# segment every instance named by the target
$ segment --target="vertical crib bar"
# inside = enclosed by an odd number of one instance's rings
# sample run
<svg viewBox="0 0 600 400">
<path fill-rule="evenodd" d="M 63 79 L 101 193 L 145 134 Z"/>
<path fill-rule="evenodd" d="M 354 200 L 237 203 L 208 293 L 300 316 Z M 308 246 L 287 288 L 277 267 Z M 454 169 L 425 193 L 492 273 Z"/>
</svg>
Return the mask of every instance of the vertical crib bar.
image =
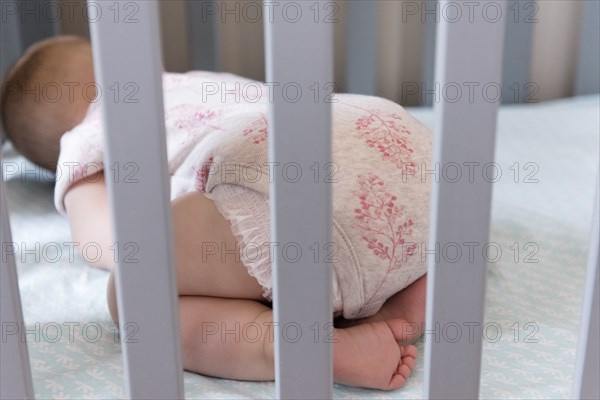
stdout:
<svg viewBox="0 0 600 400">
<path fill-rule="evenodd" d="M 8 0 L 0 2 L 0 6 L 2 9 L 2 19 L 0 23 L 0 76 L 4 77 L 11 65 L 15 62 L 22 52 L 20 23 L 20 19 L 16 2 L 12 0 Z"/>
<path fill-rule="evenodd" d="M 126 388 L 128 398 L 161 399 L 174 399 L 183 398 L 182 368 L 179 341 L 179 323 L 175 280 L 170 208 L 170 188 L 167 172 L 166 148 L 161 73 L 161 61 L 157 1 L 111 2 L 89 2 L 90 21 L 96 76 L 101 89 L 106 150 L 105 163 L 105 177 L 109 190 L 115 245 L 117 295 L 119 303 L 120 328 L 127 379 Z"/>
<path fill-rule="evenodd" d="M 24 49 L 36 42 L 58 34 L 61 15 L 60 6 L 56 0 L 18 0 L 18 6 L 20 21 L 20 25 L 22 45 Z"/>
<path fill-rule="evenodd" d="M 30 399 L 34 397 L 27 345 L 25 335 L 21 333 L 25 328 L 22 312 L 14 253 L 16 246 L 12 242 L 8 209 L 6 202 L 5 184 L 3 175 L 0 181 L 0 239 L 1 251 L 0 274 L 0 321 L 2 333 L 2 338 L 0 344 L 0 399 Z M 0 165 L 2 165 L 1 154 L 0 155 Z"/>
<path fill-rule="evenodd" d="M 190 58 L 190 62 L 192 69 L 215 71 L 218 69 L 218 34 L 220 10 L 220 4 L 214 0 L 191 0 L 187 1 L 188 13 L 189 39 Z"/>
<path fill-rule="evenodd" d="M 333 70 L 332 26 L 323 20 L 326 1 L 308 2 L 278 1 L 264 3 L 266 8 L 271 10 L 272 19 L 265 17 L 266 43 L 267 84 L 272 85 L 273 93 L 270 110 L 270 161 L 275 163 L 270 191 L 274 257 L 273 280 L 275 336 L 275 370 L 277 397 L 284 399 L 324 399 L 332 397 L 332 349 L 327 335 L 332 332 L 331 279 L 331 265 L 325 261 L 330 235 L 331 214 L 330 207 L 330 189 L 323 173 L 329 171 L 331 156 L 331 110 L 326 98 L 332 92 Z M 320 11 L 318 20 L 315 11 L 317 6 Z"/>
<path fill-rule="evenodd" d="M 433 106 L 433 97 L 430 93 L 433 87 L 435 71 L 435 58 L 436 38 L 438 15 L 435 11 L 438 6 L 438 0 L 423 0 L 419 3 L 424 11 L 422 17 L 422 21 L 425 25 L 423 35 L 422 67 L 421 72 L 422 76 L 421 83 L 424 87 L 420 91 L 422 95 L 421 102 L 423 106 Z"/>
<path fill-rule="evenodd" d="M 600 13 L 600 1 L 585 1 L 583 4 L 583 13 L 582 18 L 577 70 L 575 88 L 575 95 L 582 95 L 596 93 L 600 92 L 600 75 L 598 72 L 600 69 L 600 20 L 598 16 Z"/>
<path fill-rule="evenodd" d="M 346 91 L 350 93 L 356 93 L 368 95 L 375 95 L 377 86 L 377 67 L 378 31 L 379 27 L 378 22 L 378 1 L 359 0 L 358 1 L 350 1 L 346 3 L 347 10 L 346 41 L 347 56 Z"/>
<path fill-rule="evenodd" d="M 600 271 L 600 212 L 599 208 L 600 194 L 597 186 L 594 208 L 594 217 L 592 221 L 592 230 L 590 239 L 588 265 L 585 287 L 577 358 L 571 399 L 600 399 L 600 383 L 598 379 L 600 375 L 600 298 L 599 293 Z"/>
<path fill-rule="evenodd" d="M 504 51 L 503 73 L 502 84 L 502 103 L 511 103 L 534 102 L 530 95 L 536 92 L 534 83 L 530 82 L 531 49 L 532 45 L 533 29 L 535 18 L 528 16 L 536 5 L 532 2 L 525 2 L 518 0 L 510 0 L 507 5 L 506 32 Z"/>
<path fill-rule="evenodd" d="M 457 20 L 442 17 L 438 26 L 435 82 L 437 86 L 435 105 L 434 146 L 433 165 L 428 169 L 438 171 L 439 182 L 433 184 L 429 249 L 435 249 L 435 257 L 429 256 L 425 345 L 425 398 L 440 399 L 478 399 L 481 357 L 482 327 L 485 292 L 485 251 L 488 240 L 493 172 L 486 171 L 486 165 L 493 162 L 497 108 L 501 98 L 500 87 L 504 21 L 488 22 L 475 12 L 473 20 L 463 13 L 464 17 Z M 454 174 L 447 178 L 442 172 L 448 168 L 471 168 L 479 173 L 469 174 L 467 169 L 457 181 Z M 457 259 L 453 251 L 447 258 L 442 251 L 446 246 L 459 247 L 463 254 Z M 472 96 L 467 90 L 457 97 L 458 91 L 448 92 L 449 88 L 475 86 Z M 487 2 L 492 6 L 505 8 L 505 2 Z M 467 3 L 453 2 L 453 6 L 462 7 Z M 441 7 L 447 6 L 449 2 L 443 1 Z M 487 84 L 493 89 L 483 90 Z M 505 9 L 499 9 L 501 16 Z"/>
</svg>

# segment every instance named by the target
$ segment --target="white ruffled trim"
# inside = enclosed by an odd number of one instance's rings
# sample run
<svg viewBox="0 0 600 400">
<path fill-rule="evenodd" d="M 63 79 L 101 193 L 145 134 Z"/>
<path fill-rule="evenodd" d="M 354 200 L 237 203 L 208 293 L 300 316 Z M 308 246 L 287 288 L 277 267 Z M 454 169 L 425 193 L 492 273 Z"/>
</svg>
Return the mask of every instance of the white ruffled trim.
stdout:
<svg viewBox="0 0 600 400">
<path fill-rule="evenodd" d="M 233 234 L 239 243 L 241 260 L 247 268 L 250 275 L 256 279 L 263 289 L 263 297 L 272 302 L 272 261 L 270 251 L 270 219 L 268 197 L 253 190 L 235 184 L 220 184 L 210 193 L 204 194 L 213 201 L 220 213 L 230 222 Z"/>
</svg>

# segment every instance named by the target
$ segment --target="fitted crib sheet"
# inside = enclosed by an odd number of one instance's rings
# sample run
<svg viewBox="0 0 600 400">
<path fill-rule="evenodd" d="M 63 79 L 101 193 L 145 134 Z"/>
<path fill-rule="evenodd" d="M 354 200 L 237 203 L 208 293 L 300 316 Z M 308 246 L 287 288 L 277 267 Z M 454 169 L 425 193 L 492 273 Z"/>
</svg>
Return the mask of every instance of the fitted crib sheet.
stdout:
<svg viewBox="0 0 600 400">
<path fill-rule="evenodd" d="M 598 162 L 599 96 L 588 96 L 533 105 L 504 106 L 500 109 L 495 171 L 503 173 L 494 187 L 491 239 L 502 252 L 500 257 L 489 264 L 481 386 L 481 398 L 568 398 L 574 366 L 588 238 Z M 51 177 L 39 173 L 6 145 L 3 156 L 13 237 L 16 246 L 19 277 L 36 398 L 124 398 L 123 369 L 120 346 L 105 305 L 105 288 L 109 273 L 86 266 L 71 247 L 67 221 L 55 211 L 52 200 L 53 188 Z M 243 399 L 276 397 L 274 382 L 246 382 L 206 377 L 185 372 L 185 391 L 187 398 Z M 423 360 L 421 355 L 415 371 L 405 387 L 395 392 L 374 391 L 335 385 L 334 396 L 341 399 L 360 398 L 422 398 Z M 431 127 L 433 116 L 430 109 L 412 109 L 413 115 Z M 418 346 L 423 352 L 423 343 L 419 340 Z"/>
</svg>

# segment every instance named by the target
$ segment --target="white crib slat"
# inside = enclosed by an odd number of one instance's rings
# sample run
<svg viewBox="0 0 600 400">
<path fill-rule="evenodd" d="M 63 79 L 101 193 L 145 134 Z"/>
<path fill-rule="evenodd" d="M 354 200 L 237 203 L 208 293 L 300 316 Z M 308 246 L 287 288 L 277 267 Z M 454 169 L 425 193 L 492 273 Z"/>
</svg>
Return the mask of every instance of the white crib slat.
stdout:
<svg viewBox="0 0 600 400">
<path fill-rule="evenodd" d="M 481 173 L 485 164 L 493 161 L 497 106 L 501 96 L 484 99 L 481 88 L 491 82 L 500 87 L 504 26 L 504 22 L 488 23 L 480 17 L 471 21 L 467 17 L 454 21 L 442 18 L 438 27 L 435 81 L 443 88 L 439 103 L 435 103 L 434 164 L 429 169 L 439 168 L 439 183 L 432 185 L 431 226 L 429 249 L 437 248 L 438 258 L 428 255 L 429 264 L 425 345 L 425 398 L 455 399 L 478 398 L 481 359 L 482 325 L 485 291 L 485 260 L 483 251 L 488 239 L 492 185 L 489 178 L 495 178 L 492 170 L 486 181 Z M 467 82 L 480 83 L 472 103 L 467 90 L 455 100 L 448 88 L 453 85 L 463 86 Z M 454 174 L 442 172 L 453 163 L 457 163 L 465 171 L 457 182 Z M 460 247 L 463 253 L 456 259 L 457 252 L 440 251 L 448 246 Z M 469 164 L 475 168 L 472 183 L 468 175 Z M 489 2 L 503 7 L 505 2 Z M 474 246 L 472 258 L 468 246 Z"/>
<path fill-rule="evenodd" d="M 276 397 L 286 399 L 332 398 L 332 350 L 327 336 L 332 330 L 332 311 L 330 295 L 331 265 L 323 261 L 329 252 L 331 214 L 330 207 L 330 189 L 324 178 L 331 158 L 331 106 L 324 100 L 332 91 L 327 83 L 332 82 L 332 25 L 327 23 L 315 23 L 314 6 L 321 10 L 319 21 L 323 21 L 325 1 L 311 2 L 279 1 L 270 5 L 275 5 L 272 22 L 265 17 L 267 81 L 273 83 L 273 100 L 270 109 L 270 161 L 281 163 L 275 166 L 270 192 L 273 240 L 275 244 L 273 279 L 275 334 Z M 315 165 L 320 173 L 315 184 Z M 319 88 L 317 101 L 314 89 L 316 84 Z M 297 98 L 297 88 L 301 88 L 302 94 Z M 297 170 L 303 174 L 297 182 Z M 318 245 L 318 258 L 314 260 L 316 251 Z M 298 258 L 298 248 L 302 253 Z"/>
<path fill-rule="evenodd" d="M 0 399 L 30 399 L 34 397 L 27 345 L 22 332 L 25 327 L 23 319 L 14 253 L 12 242 L 4 179 L 0 176 L 0 218 L 0 239 L 1 251 L 0 274 L 0 324 L 2 332 L 2 338 L 0 342 Z M 0 165 L 2 164 L 0 153 Z"/>
<path fill-rule="evenodd" d="M 182 367 L 179 340 L 179 323 L 175 280 L 168 178 L 161 73 L 161 63 L 157 1 L 113 2 L 89 2 L 94 9 L 90 13 L 100 10 L 102 17 L 89 19 L 94 49 L 94 63 L 97 80 L 104 93 L 102 99 L 106 146 L 105 175 L 111 200 L 114 238 L 118 247 L 116 278 L 121 334 L 127 379 L 127 395 L 131 398 L 183 398 Z"/>
<path fill-rule="evenodd" d="M 600 374 L 600 298 L 599 293 L 600 271 L 600 212 L 599 207 L 600 195 L 597 188 L 596 198 L 594 206 L 594 216 L 589 248 L 588 266 L 585 285 L 585 290 L 579 339 L 579 345 L 573 384 L 572 399 L 600 399 L 600 383 L 598 378 Z"/>
</svg>

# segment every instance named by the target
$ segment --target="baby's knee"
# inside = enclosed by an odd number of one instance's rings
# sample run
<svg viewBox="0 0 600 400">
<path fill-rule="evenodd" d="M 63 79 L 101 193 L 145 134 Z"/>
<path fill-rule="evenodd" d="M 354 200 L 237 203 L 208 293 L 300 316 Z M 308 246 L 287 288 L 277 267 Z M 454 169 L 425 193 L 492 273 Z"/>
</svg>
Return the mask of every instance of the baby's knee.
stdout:
<svg viewBox="0 0 600 400">
<path fill-rule="evenodd" d="M 117 305 L 116 292 L 114 280 L 114 270 L 110 275 L 108 282 L 107 289 L 107 302 L 110 314 L 114 322 L 118 325 L 118 312 Z"/>
</svg>

